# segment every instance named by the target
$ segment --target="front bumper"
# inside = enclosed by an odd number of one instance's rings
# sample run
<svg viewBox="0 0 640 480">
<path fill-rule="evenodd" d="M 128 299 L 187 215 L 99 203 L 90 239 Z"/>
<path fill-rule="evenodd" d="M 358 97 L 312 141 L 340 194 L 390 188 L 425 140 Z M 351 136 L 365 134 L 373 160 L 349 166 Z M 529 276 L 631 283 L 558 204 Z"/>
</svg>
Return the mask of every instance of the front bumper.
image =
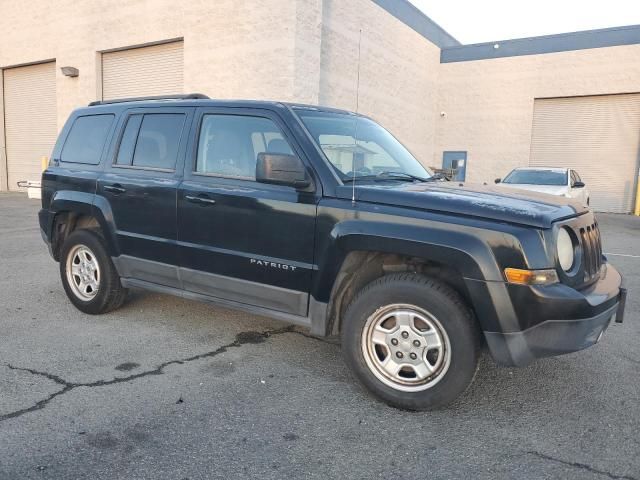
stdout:
<svg viewBox="0 0 640 480">
<path fill-rule="evenodd" d="M 584 349 L 597 343 L 613 319 L 619 322 L 623 320 L 626 297 L 626 290 L 622 285 L 622 278 L 615 268 L 607 264 L 605 273 L 599 281 L 584 292 L 577 291 L 565 286 L 539 287 L 521 287 L 531 290 L 527 295 L 520 291 L 517 297 L 522 301 L 530 294 L 529 302 L 519 304 L 515 311 L 527 309 L 529 313 L 526 324 L 531 325 L 521 330 L 504 332 L 485 331 L 484 335 L 493 358 L 500 364 L 512 366 L 525 366 L 538 358 L 560 355 Z M 539 321 L 535 323 L 531 316 L 539 316 Z"/>
</svg>

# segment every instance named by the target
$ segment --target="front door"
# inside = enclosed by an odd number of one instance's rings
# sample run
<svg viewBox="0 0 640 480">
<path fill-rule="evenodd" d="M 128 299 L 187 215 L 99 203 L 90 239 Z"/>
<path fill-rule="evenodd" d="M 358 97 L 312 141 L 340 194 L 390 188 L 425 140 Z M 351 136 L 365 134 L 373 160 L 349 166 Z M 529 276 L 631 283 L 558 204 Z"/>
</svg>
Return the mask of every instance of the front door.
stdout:
<svg viewBox="0 0 640 480">
<path fill-rule="evenodd" d="M 572 198 L 576 198 L 583 202 L 583 204 L 587 204 L 587 199 L 588 199 L 586 187 L 575 187 L 576 183 L 582 182 L 581 178 L 575 170 L 570 170 L 569 187 L 569 194 Z"/>
<path fill-rule="evenodd" d="M 271 111 L 258 109 L 202 108 L 196 115 L 196 137 L 184 171 L 184 180 L 178 191 L 178 234 L 182 284 L 186 290 L 232 301 L 301 316 L 306 316 L 313 261 L 315 218 L 319 192 L 315 191 L 298 191 L 292 187 L 262 184 L 255 181 L 256 156 L 262 152 L 295 154 L 307 162 L 278 116 Z"/>
<path fill-rule="evenodd" d="M 178 276 L 178 256 L 176 218 L 176 201 L 177 187 L 181 178 L 189 130 L 194 108 L 157 108 L 130 109 L 121 119 L 119 135 L 107 166 L 98 181 L 97 201 L 103 201 L 111 208 L 121 255 L 114 260 L 121 276 L 153 282 L 172 287 L 180 287 Z"/>
</svg>

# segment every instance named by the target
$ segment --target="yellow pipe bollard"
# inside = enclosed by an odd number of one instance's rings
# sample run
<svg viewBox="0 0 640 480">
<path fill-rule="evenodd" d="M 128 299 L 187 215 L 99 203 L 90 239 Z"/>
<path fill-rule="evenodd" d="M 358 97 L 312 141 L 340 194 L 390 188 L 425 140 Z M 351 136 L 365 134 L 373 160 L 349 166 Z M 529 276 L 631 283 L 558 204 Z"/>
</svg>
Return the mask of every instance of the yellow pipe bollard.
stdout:
<svg viewBox="0 0 640 480">
<path fill-rule="evenodd" d="M 49 158 L 46 156 L 42 156 L 41 159 L 41 170 L 44 171 L 48 166 L 49 162 Z"/>
<path fill-rule="evenodd" d="M 636 198 L 635 209 L 634 213 L 636 216 L 640 216 L 640 173 L 638 177 L 638 182 L 636 194 Z"/>
</svg>

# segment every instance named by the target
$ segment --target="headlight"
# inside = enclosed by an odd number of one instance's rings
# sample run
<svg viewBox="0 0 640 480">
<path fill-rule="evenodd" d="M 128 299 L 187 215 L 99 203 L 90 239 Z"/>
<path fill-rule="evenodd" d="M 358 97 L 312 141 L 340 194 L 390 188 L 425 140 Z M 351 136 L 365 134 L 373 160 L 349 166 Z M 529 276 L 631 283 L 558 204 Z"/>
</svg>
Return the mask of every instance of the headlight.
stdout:
<svg viewBox="0 0 640 480">
<path fill-rule="evenodd" d="M 574 245 L 571 237 L 566 228 L 562 228 L 558 231 L 557 240 L 557 254 L 560 265 L 564 271 L 570 271 L 574 264 Z"/>
</svg>

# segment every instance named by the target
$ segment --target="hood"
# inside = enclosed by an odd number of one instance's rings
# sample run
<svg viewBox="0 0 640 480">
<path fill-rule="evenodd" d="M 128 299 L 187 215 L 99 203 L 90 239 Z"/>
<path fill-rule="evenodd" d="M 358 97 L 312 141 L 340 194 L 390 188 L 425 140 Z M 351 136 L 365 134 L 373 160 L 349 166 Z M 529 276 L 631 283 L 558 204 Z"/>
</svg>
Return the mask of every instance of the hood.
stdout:
<svg viewBox="0 0 640 480">
<path fill-rule="evenodd" d="M 496 185 L 499 188 L 503 188 L 523 190 L 544 193 L 552 195 L 563 195 L 569 191 L 567 186 L 542 185 L 520 184 L 510 184 L 500 183 Z"/>
<path fill-rule="evenodd" d="M 585 213 L 588 209 L 573 199 L 540 193 L 484 185 L 464 184 L 456 182 L 433 182 L 419 183 L 397 182 L 382 182 L 356 185 L 356 201 L 385 204 L 480 218 L 525 225 L 541 228 L 549 228 L 553 222 Z M 346 185 L 338 189 L 338 196 L 351 199 L 352 185 Z"/>
</svg>

